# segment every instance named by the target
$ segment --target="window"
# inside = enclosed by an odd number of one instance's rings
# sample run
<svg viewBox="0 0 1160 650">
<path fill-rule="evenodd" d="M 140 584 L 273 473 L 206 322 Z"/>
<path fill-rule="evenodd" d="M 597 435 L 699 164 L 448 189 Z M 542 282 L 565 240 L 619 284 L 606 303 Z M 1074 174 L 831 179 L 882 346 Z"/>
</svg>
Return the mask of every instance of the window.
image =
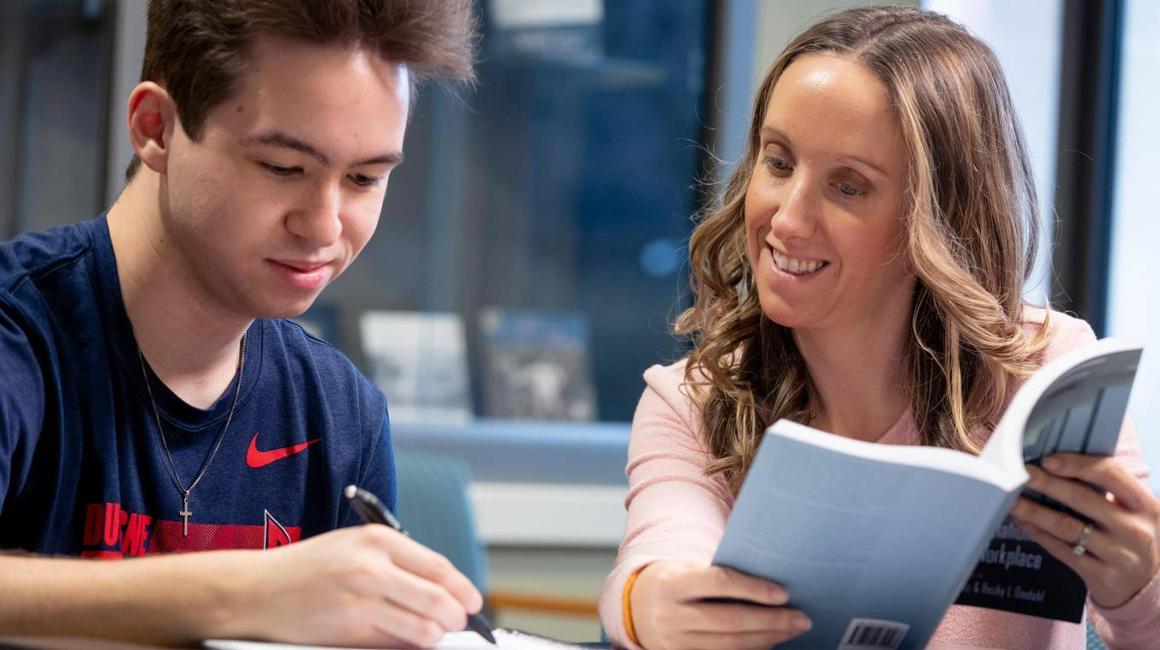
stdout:
<svg viewBox="0 0 1160 650">
<path fill-rule="evenodd" d="M 407 134 L 407 162 L 393 175 L 379 230 L 357 263 L 321 297 L 321 309 L 340 320 L 341 346 L 358 361 L 369 331 L 376 328 L 383 349 L 402 339 L 434 351 L 429 360 L 389 358 L 380 350 L 361 357 L 365 372 L 392 382 L 414 365 L 447 367 L 457 326 L 464 332 L 474 415 L 536 416 L 552 385 L 574 403 L 554 415 L 567 419 L 629 420 L 643 388 L 642 371 L 653 363 L 674 360 L 682 354 L 668 329 L 685 279 L 684 246 L 699 196 L 693 182 L 703 163 L 704 97 L 710 9 L 706 1 L 534 2 L 495 0 L 481 4 L 484 28 L 476 90 L 424 89 Z M 380 310 L 436 313 L 425 326 L 387 317 L 372 325 L 362 314 Z M 442 397 L 454 398 L 460 392 L 445 372 L 437 382 L 427 375 L 419 389 L 444 386 Z M 503 374 L 505 366 L 513 373 L 538 373 L 534 382 Z M 588 373 L 588 389 L 567 383 Z"/>
<path fill-rule="evenodd" d="M 1144 344 L 1145 351 L 1133 391 L 1129 412 L 1144 444 L 1148 463 L 1153 469 L 1160 465 L 1160 414 L 1156 410 L 1155 400 L 1160 391 L 1160 271 L 1155 248 L 1160 239 L 1160 222 L 1157 218 L 1157 204 L 1151 192 L 1160 163 L 1160 135 L 1155 127 L 1156 106 L 1160 103 L 1160 52 L 1155 42 L 1160 32 L 1160 5 L 1150 0 L 1127 0 L 1124 9 L 1120 77 L 1119 116 L 1113 192 L 1112 238 L 1107 292 L 1108 334 Z M 1152 489 L 1160 494 L 1160 474 L 1153 470 Z"/>
<path fill-rule="evenodd" d="M 108 57 L 112 40 L 111 17 L 102 3 L 77 0 L 36 0 L 29 2 L 5 2 L 0 8 L 0 141 L 0 212 L 5 238 L 27 230 L 39 230 L 97 215 L 104 201 L 104 138 L 108 101 Z"/>
</svg>

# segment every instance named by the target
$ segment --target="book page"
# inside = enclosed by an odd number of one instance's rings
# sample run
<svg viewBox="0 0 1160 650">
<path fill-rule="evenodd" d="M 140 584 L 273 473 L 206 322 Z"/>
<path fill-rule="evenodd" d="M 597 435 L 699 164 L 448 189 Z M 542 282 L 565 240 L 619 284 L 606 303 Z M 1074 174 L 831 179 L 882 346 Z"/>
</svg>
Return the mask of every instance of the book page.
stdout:
<svg viewBox="0 0 1160 650">
<path fill-rule="evenodd" d="M 1141 352 L 1139 348 L 1121 349 L 1123 345 L 1109 338 L 1077 351 L 1080 355 L 1060 359 L 1065 363 L 1071 361 L 1066 371 L 1045 387 L 1026 419 L 1024 438 L 1024 459 L 1031 461 L 1056 453 L 1077 453 L 1112 456 L 1122 426 Z M 1089 357 L 1098 352 L 1101 356 Z"/>
<path fill-rule="evenodd" d="M 1005 491 L 1013 491 L 1026 481 L 1026 472 L 1014 474 L 993 462 L 981 462 L 980 458 L 963 452 L 946 448 L 915 445 L 893 445 L 867 442 L 827 433 L 787 420 L 780 420 L 770 428 L 776 428 L 778 435 L 799 441 L 846 456 L 861 458 L 869 461 L 923 468 L 942 473 L 953 473 L 973 480 L 990 483 Z M 1019 458 L 1018 439 L 1014 441 L 1015 448 L 1009 452 L 1015 455 L 1016 466 L 1021 468 L 1022 464 Z"/>
<path fill-rule="evenodd" d="M 1038 370 L 1015 394 L 981 454 L 980 459 L 1016 472 L 1017 466 L 1059 452 L 1110 455 L 1114 453 L 1142 349 L 1114 339 L 1106 338 L 1063 355 Z M 1017 458 L 1011 448 L 1017 444 L 1022 452 Z"/>
</svg>

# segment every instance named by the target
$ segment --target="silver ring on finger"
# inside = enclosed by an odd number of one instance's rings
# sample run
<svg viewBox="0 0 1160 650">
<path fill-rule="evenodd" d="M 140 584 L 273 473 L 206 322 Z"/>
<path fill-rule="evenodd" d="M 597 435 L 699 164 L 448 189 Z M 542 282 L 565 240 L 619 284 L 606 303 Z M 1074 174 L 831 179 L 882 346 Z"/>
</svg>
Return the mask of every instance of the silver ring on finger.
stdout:
<svg viewBox="0 0 1160 650">
<path fill-rule="evenodd" d="M 1083 556 L 1087 551 L 1086 545 L 1088 542 L 1093 531 L 1093 528 L 1091 524 L 1084 524 L 1079 538 L 1071 550 L 1075 556 Z"/>
</svg>

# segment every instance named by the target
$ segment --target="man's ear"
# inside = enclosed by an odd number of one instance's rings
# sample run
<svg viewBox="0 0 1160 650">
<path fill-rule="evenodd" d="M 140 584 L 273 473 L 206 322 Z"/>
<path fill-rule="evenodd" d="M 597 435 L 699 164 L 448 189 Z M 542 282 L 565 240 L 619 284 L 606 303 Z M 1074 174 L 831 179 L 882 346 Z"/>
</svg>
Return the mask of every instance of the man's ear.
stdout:
<svg viewBox="0 0 1160 650">
<path fill-rule="evenodd" d="M 167 169 L 169 147 L 178 124 L 175 104 L 165 88 L 154 82 L 146 81 L 138 84 L 130 94 L 128 105 L 128 128 L 130 139 L 136 154 L 143 164 L 158 173 L 165 173 Z"/>
</svg>

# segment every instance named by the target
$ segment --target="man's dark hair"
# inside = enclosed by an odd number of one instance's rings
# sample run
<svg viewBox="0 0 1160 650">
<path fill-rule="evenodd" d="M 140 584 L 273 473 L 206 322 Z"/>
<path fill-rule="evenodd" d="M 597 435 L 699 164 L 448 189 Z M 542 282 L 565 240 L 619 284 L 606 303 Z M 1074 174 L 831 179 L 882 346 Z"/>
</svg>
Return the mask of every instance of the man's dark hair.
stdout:
<svg viewBox="0 0 1160 650">
<path fill-rule="evenodd" d="M 251 44 L 256 36 L 267 35 L 320 45 L 333 44 L 365 48 L 390 61 L 406 65 L 412 83 L 432 78 L 472 81 L 476 26 L 471 0 L 149 0 L 147 34 L 141 80 L 155 82 L 165 87 L 175 102 L 181 123 L 191 139 L 198 140 L 207 113 L 230 96 L 247 64 Z M 135 155 L 125 174 L 130 181 L 141 162 Z"/>
</svg>

